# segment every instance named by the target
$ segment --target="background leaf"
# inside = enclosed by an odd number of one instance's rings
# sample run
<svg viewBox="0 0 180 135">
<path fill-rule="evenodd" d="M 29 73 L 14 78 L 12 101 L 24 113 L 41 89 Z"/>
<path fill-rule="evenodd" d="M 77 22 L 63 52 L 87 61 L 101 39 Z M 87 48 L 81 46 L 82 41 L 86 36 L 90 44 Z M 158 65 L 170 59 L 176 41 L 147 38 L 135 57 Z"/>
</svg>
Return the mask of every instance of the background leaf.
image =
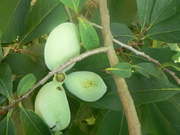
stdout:
<svg viewBox="0 0 180 135">
<path fill-rule="evenodd" d="M 25 0 L 27 1 L 21 0 L 1 0 L 0 3 L 0 11 L 1 9 L 0 16 L 1 20 L 0 24 L 0 28 L 2 31 L 2 42 L 11 42 L 17 38 L 22 32 L 23 31 L 24 23 L 26 18 L 29 13 L 30 9 L 30 4 L 31 0 Z"/>
<path fill-rule="evenodd" d="M 90 50 L 98 47 L 99 45 L 99 38 L 95 30 L 92 26 L 92 25 L 87 22 L 87 21 L 80 18 L 79 19 L 79 24 L 80 22 L 79 26 L 80 34 L 83 45 L 85 49 Z"/>
<path fill-rule="evenodd" d="M 31 110 L 25 108 L 21 106 L 20 107 L 20 115 L 23 128 L 24 132 L 24 134 L 29 135 L 41 135 L 39 134 L 43 135 L 45 134 L 47 135 L 51 135 L 51 133 L 48 127 L 43 121 L 36 113 Z"/>
<path fill-rule="evenodd" d="M 127 84 L 132 96 L 135 103 L 137 105 L 154 102 L 158 101 L 162 101 L 167 99 L 173 96 L 179 92 L 180 92 L 180 88 L 179 87 L 174 85 L 167 80 L 168 79 L 164 79 L 153 77 L 152 76 L 149 78 L 145 77 L 139 74 L 134 73 L 131 77 L 126 79 Z"/>
<path fill-rule="evenodd" d="M 14 76 L 13 86 L 15 90 L 16 88 L 17 90 L 17 84 L 18 86 L 19 82 L 21 79 L 22 78 L 28 74 L 31 73 L 35 76 L 37 81 L 38 81 L 44 77 L 46 74 L 47 76 L 48 71 L 49 71 L 44 63 L 39 63 L 32 61 L 32 59 L 28 57 L 28 56 L 24 54 L 17 53 L 15 54 L 7 55 L 9 56 L 4 59 L 4 62 L 8 63 L 11 69 Z M 20 63 L 22 64 L 17 64 Z"/>
<path fill-rule="evenodd" d="M 164 63 L 163 63 L 160 68 L 164 68 L 168 66 L 174 67 L 176 70 L 180 71 L 180 66 L 174 63 L 168 62 Z"/>
<path fill-rule="evenodd" d="M 60 0 L 62 3 L 72 9 L 77 13 L 78 13 L 78 8 L 80 0 L 67 0 L 69 1 L 65 0 Z"/>
<path fill-rule="evenodd" d="M 20 96 L 24 94 L 33 86 L 36 81 L 36 77 L 32 74 L 27 74 L 26 76 L 21 79 L 18 85 L 17 91 L 18 95 L 19 96 Z"/>
<path fill-rule="evenodd" d="M 179 126 L 179 119 L 180 113 L 179 102 L 176 102 L 172 99 L 170 99 L 165 101 L 153 103 L 145 105 L 143 109 L 146 109 L 147 112 L 142 116 L 141 117 L 143 118 L 148 117 L 148 121 L 142 121 L 144 126 L 144 127 L 148 128 L 146 127 L 151 123 L 153 123 L 149 126 L 151 126 L 151 129 L 146 133 L 153 134 L 158 134 L 176 135 L 180 133 Z M 167 128 L 164 128 L 165 127 Z"/>
<path fill-rule="evenodd" d="M 116 135 L 125 135 L 129 134 L 127 124 L 126 119 L 123 112 L 121 112 L 109 110 L 105 112 L 103 110 L 101 111 L 100 111 L 97 117 L 95 125 L 96 125 L 96 127 L 91 133 L 91 135 L 97 134 L 100 135 L 111 135 L 109 134 Z"/>
<path fill-rule="evenodd" d="M 113 22 L 122 23 L 128 26 L 129 26 L 136 16 L 137 14 L 137 7 L 136 0 L 125 0 L 127 1 L 121 0 L 108 0 L 108 3 L 107 3 L 110 15 L 110 21 Z"/>
<path fill-rule="evenodd" d="M 180 33 L 180 28 L 179 24 L 180 18 L 179 19 L 180 11 L 179 13 L 155 25 L 154 25 L 147 31 L 146 36 L 148 38 L 149 38 L 162 41 L 165 42 L 176 43 L 180 43 L 180 40 L 178 36 Z"/>
<path fill-rule="evenodd" d="M 5 96 L 9 98 L 12 96 L 12 75 L 11 70 L 8 64 L 3 63 L 3 65 L 1 62 L 0 67 L 0 93 Z"/>
<path fill-rule="evenodd" d="M 45 44 L 39 43 L 40 44 L 35 44 L 31 46 L 24 48 L 20 50 L 22 54 L 26 54 L 28 56 L 32 59 L 32 61 L 39 63 L 44 63 L 44 48 Z"/>
<path fill-rule="evenodd" d="M 131 31 L 126 25 L 119 23 L 111 23 L 110 26 L 113 37 L 118 40 L 126 44 L 127 44 L 134 39 L 135 39 L 135 37 L 133 33 Z M 118 44 L 118 48 L 120 47 Z"/>
<path fill-rule="evenodd" d="M 9 112 L 0 123 L 1 131 L 0 129 L 0 134 L 3 135 L 16 135 L 14 124 L 11 118 Z"/>
<path fill-rule="evenodd" d="M 131 66 L 134 67 L 138 72 L 147 77 L 150 78 L 150 76 L 153 76 L 161 78 L 167 79 L 166 75 L 164 73 L 160 68 L 161 67 L 159 67 L 153 63 L 152 63 L 146 62 L 148 63 L 140 63 L 136 65 Z"/>
<path fill-rule="evenodd" d="M 152 1 L 147 0 L 141 1 L 142 0 L 137 0 L 138 9 L 139 17 L 142 28 L 143 29 L 144 27 L 148 27 L 148 30 L 146 34 L 146 37 L 149 38 L 162 41 L 165 42 L 175 43 L 179 43 L 180 41 L 180 40 L 177 35 L 179 35 L 180 31 L 179 21 L 180 19 L 179 17 L 180 13 L 180 1 L 178 0 L 161 0 L 155 1 L 157 0 L 150 0 Z"/>
<path fill-rule="evenodd" d="M 26 21 L 25 28 L 23 34 L 20 38 L 20 44 L 24 44 L 33 40 L 34 39 L 39 37 L 49 32 L 54 28 L 61 23 L 66 21 L 68 18 L 68 16 L 65 9 L 63 4 L 58 0 L 38 0 L 33 7 Z"/>
</svg>

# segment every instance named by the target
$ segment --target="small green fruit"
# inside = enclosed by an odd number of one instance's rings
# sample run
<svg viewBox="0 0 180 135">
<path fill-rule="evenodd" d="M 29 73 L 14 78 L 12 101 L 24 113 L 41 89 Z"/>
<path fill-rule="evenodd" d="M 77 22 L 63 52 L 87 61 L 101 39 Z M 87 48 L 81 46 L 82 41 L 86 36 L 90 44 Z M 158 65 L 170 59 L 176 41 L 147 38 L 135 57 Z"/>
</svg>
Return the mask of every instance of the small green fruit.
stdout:
<svg viewBox="0 0 180 135">
<path fill-rule="evenodd" d="M 45 62 L 47 66 L 50 70 L 54 70 L 69 59 L 75 56 L 79 55 L 80 51 L 79 33 L 78 32 L 76 25 L 73 23 L 66 22 L 59 25 L 55 28 L 53 30 L 50 34 L 45 45 L 44 56 L 45 58 Z M 75 63 L 65 69 L 64 72 L 65 72 L 71 68 Z"/>
<path fill-rule="evenodd" d="M 70 92 L 79 98 L 83 100 L 88 102 L 92 102 L 96 101 L 102 97 L 105 93 L 107 91 L 107 87 L 104 82 L 100 76 L 92 72 L 86 71 L 77 71 L 79 72 L 74 72 L 68 75 L 67 76 L 65 81 L 65 85 Z"/>
<path fill-rule="evenodd" d="M 51 81 L 43 86 L 38 93 L 35 102 L 35 112 L 45 121 L 52 131 L 57 131 L 61 130 L 65 128 L 69 125 L 70 121 L 70 116 L 71 118 L 70 111 L 68 101 L 64 90 L 62 86 L 57 83 L 58 82 Z"/>
</svg>

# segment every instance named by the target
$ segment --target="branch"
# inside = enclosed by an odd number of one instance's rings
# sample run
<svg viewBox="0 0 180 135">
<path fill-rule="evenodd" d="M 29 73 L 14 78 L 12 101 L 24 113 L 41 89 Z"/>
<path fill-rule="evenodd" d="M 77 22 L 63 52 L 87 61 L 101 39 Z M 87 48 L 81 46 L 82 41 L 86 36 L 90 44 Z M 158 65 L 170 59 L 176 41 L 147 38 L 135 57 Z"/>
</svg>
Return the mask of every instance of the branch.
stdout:
<svg viewBox="0 0 180 135">
<path fill-rule="evenodd" d="M 130 135 L 141 135 L 141 130 L 139 121 L 135 107 L 133 100 L 128 89 L 128 87 L 124 79 L 116 76 L 114 76 L 114 78 L 118 91 L 119 96 L 122 102 L 122 103 L 128 124 L 129 131 Z M 107 53 L 107 54 L 111 67 L 117 65 L 119 62 L 118 58 L 115 52 L 113 44 L 113 38 L 110 29 L 109 25 L 110 19 L 108 10 L 107 5 L 107 0 L 100 0 L 99 3 L 100 10 L 101 22 L 103 27 L 102 32 L 104 40 L 104 46 L 108 46 L 110 47 Z"/>
<path fill-rule="evenodd" d="M 155 59 L 154 59 L 148 55 L 143 52 L 137 50 L 132 47 L 125 44 L 115 39 L 113 39 L 113 42 L 121 46 L 122 47 L 123 47 L 135 53 L 135 54 L 143 57 L 155 64 L 160 67 L 161 65 L 161 63 Z M 179 86 L 180 84 L 180 79 L 176 76 L 175 72 L 172 71 L 166 68 L 163 68 L 162 70 L 170 74 L 176 81 Z"/>
<path fill-rule="evenodd" d="M 13 107 L 18 103 L 29 96 L 35 89 L 41 85 L 42 85 L 55 74 L 59 72 L 61 72 L 66 68 L 72 64 L 78 61 L 80 61 L 90 56 L 101 53 L 105 53 L 107 52 L 109 48 L 107 47 L 101 47 L 99 48 L 87 51 L 81 54 L 80 55 L 70 59 L 64 63 L 65 64 L 60 65 L 60 67 L 53 71 L 50 71 L 45 77 L 35 84 L 32 87 L 29 91 L 17 99 L 13 102 L 8 105 L 9 106 L 4 107 L 0 107 L 0 115 L 4 113 L 8 110 Z"/>
<path fill-rule="evenodd" d="M 148 55 L 143 52 L 137 50 L 132 47 L 121 42 L 113 38 L 113 42 L 120 46 L 125 48 L 131 51 L 132 52 L 133 52 L 137 55 L 141 56 L 145 58 L 158 66 L 161 66 L 161 63 L 155 59 L 154 59 Z M 180 84 L 180 80 L 178 76 L 177 77 L 176 73 L 166 68 L 161 69 L 166 72 L 172 76 L 177 83 L 179 86 Z M 103 27 L 94 23 L 91 22 L 86 19 L 91 25 L 97 28 L 102 29 L 103 29 Z M 84 20 L 85 18 L 81 16 Z"/>
<path fill-rule="evenodd" d="M 66 6 L 65 5 L 65 9 L 68 15 L 70 22 L 73 22 L 72 16 L 70 12 L 68 7 Z"/>
</svg>

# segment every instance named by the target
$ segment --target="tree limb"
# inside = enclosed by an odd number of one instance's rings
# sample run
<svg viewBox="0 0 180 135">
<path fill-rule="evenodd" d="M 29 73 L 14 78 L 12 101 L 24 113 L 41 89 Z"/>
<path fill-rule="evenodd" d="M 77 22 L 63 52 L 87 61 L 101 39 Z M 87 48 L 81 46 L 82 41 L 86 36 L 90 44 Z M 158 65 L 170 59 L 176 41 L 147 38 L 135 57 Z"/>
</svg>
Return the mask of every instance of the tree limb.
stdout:
<svg viewBox="0 0 180 135">
<path fill-rule="evenodd" d="M 124 79 L 116 76 L 114 76 L 114 78 L 118 91 L 119 96 L 122 102 L 124 110 L 128 124 L 129 131 L 130 135 L 141 135 L 141 130 L 139 121 L 135 107 L 134 102 L 132 98 L 128 89 L 128 87 Z M 99 2 L 100 12 L 102 27 L 103 27 L 102 32 L 104 40 L 104 46 L 108 46 L 110 47 L 107 53 L 107 54 L 111 67 L 117 65 L 119 62 L 118 58 L 115 52 L 113 45 L 113 38 L 110 30 L 109 23 L 110 23 L 109 14 L 107 6 L 107 0 L 100 0 Z"/>
<path fill-rule="evenodd" d="M 60 67 L 53 71 L 51 71 L 47 74 L 49 75 L 47 75 L 42 79 L 31 87 L 31 89 L 26 93 L 17 99 L 15 101 L 4 107 L 5 106 L 1 107 L 0 105 L 0 115 L 4 114 L 7 111 L 11 108 L 15 106 L 15 105 L 23 100 L 29 96 L 35 89 L 41 85 L 42 85 L 55 74 L 59 72 L 61 72 L 66 68 L 72 64 L 78 61 L 84 60 L 83 59 L 93 55 L 101 53 L 105 53 L 107 52 L 109 48 L 107 47 L 101 47 L 99 48 L 87 51 L 81 54 L 80 55 L 70 59 L 63 64 L 59 66 Z"/>
</svg>

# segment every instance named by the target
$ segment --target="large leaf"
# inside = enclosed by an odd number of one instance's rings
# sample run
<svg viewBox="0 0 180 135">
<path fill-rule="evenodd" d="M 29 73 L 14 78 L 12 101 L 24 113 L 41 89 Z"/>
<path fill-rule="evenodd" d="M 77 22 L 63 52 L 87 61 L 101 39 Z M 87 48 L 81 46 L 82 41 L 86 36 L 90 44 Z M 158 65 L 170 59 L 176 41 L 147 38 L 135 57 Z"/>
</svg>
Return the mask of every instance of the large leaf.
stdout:
<svg viewBox="0 0 180 135">
<path fill-rule="evenodd" d="M 94 125 L 94 123 L 96 120 L 96 116 L 99 110 L 91 107 L 87 105 L 83 104 L 82 103 L 75 115 L 75 116 L 74 120 L 72 117 L 72 121 L 73 121 L 68 132 L 68 135 L 74 135 L 74 133 L 78 134 L 78 135 L 82 134 L 80 135 L 86 135 L 90 134 L 90 130 L 91 131 L 89 127 Z"/>
<path fill-rule="evenodd" d="M 34 74 L 34 77 L 35 75 L 37 81 L 38 81 L 43 78 L 47 74 L 49 70 L 47 68 L 45 64 L 37 63 L 33 61 L 32 60 L 32 59 L 25 55 L 23 54 L 18 53 L 10 55 L 4 59 L 4 62 L 8 63 L 11 69 L 14 76 L 14 80 L 15 78 L 13 85 L 14 83 L 14 89 L 17 89 L 17 86 L 21 78 L 30 73 Z M 18 64 L 19 63 L 21 64 Z"/>
<path fill-rule="evenodd" d="M 40 36 L 49 32 L 59 24 L 66 21 L 68 19 L 68 15 L 67 14 L 63 4 L 58 0 L 38 0 L 33 7 L 26 21 L 25 28 L 23 35 L 20 38 L 20 44 L 23 44 L 28 42 L 36 38 L 40 37 Z"/>
<path fill-rule="evenodd" d="M 141 123 L 143 123 L 142 128 L 146 134 L 150 134 L 165 135 L 176 135 L 180 134 L 179 126 L 180 124 L 180 120 L 179 122 L 180 116 L 180 102 L 177 102 L 173 100 L 173 98 L 166 101 L 159 102 L 148 104 L 142 107 L 141 107 L 140 111 L 145 111 L 145 112 L 142 116 L 142 112 L 141 114 L 140 117 L 142 121 Z M 145 119 L 146 117 L 146 121 Z M 146 132 L 145 130 L 146 128 Z"/>
<path fill-rule="evenodd" d="M 133 21 L 137 14 L 137 7 L 136 0 L 108 0 L 108 7 L 110 15 L 111 22 L 115 22 L 122 23 L 126 25 L 130 25 L 132 21 Z"/>
<path fill-rule="evenodd" d="M 179 92 L 180 92 L 180 88 L 174 85 L 168 81 L 169 80 L 153 77 L 148 78 L 143 76 L 139 74 L 135 74 L 135 73 L 130 77 L 132 78 L 126 79 L 127 84 L 133 98 L 136 105 L 144 104 L 145 103 L 149 103 L 157 101 L 162 101 L 167 99 L 173 96 Z"/>
<path fill-rule="evenodd" d="M 51 135 L 51 133 L 48 127 L 43 121 L 36 113 L 31 110 L 25 108 L 21 106 L 20 107 L 20 115 L 23 128 L 24 132 L 25 135 Z"/>
<path fill-rule="evenodd" d="M 30 8 L 30 4 L 31 0 L 25 0 L 27 1 L 21 0 L 1 0 L 0 3 L 0 22 L 0 28 L 2 31 L 3 36 L 2 37 L 2 42 L 11 42 L 19 36 L 22 32 L 24 25 L 25 19 L 27 16 L 29 12 Z"/>
<path fill-rule="evenodd" d="M 93 130 L 92 131 L 91 135 L 97 134 L 98 135 L 127 135 L 129 134 L 126 120 L 124 113 L 122 112 L 115 111 L 109 110 L 105 112 L 103 110 L 101 111 L 100 111 L 97 117 L 95 125 Z"/>
<path fill-rule="evenodd" d="M 178 17 L 180 13 L 180 1 L 178 0 L 146 0 L 140 1 L 142 0 L 137 0 L 138 9 L 139 17 L 142 28 L 142 29 L 147 26 L 148 26 L 148 30 L 146 34 L 146 37 L 165 42 L 180 42 L 180 40 L 177 35 L 179 35 L 180 33 L 180 28 L 179 24 L 180 18 Z"/>
<path fill-rule="evenodd" d="M 3 55 L 1 43 L 0 41 L 0 63 L 3 58 Z M 1 36 L 1 35 L 0 34 L 0 36 Z"/>
<path fill-rule="evenodd" d="M 147 77 L 150 78 L 150 75 L 153 76 L 162 78 L 167 79 L 166 75 L 164 73 L 160 68 L 161 67 L 159 67 L 153 63 L 146 62 L 140 63 L 136 65 L 131 66 L 134 67 L 138 72 Z"/>
<path fill-rule="evenodd" d="M 44 63 L 44 48 L 45 44 L 37 44 L 30 46 L 26 48 L 21 49 L 21 53 L 24 54 L 28 55 L 34 62 L 40 63 Z"/>
<path fill-rule="evenodd" d="M 16 135 L 14 124 L 10 116 L 10 113 L 8 113 L 0 123 L 0 134 L 3 135 Z"/>
<path fill-rule="evenodd" d="M 150 24 L 152 25 L 159 22 L 164 20 L 173 16 L 180 11 L 179 6 L 180 8 L 180 1 L 178 0 L 146 0 L 140 1 L 142 0 L 137 0 L 138 12 L 138 16 L 140 20 L 141 26 L 143 27 L 148 24 Z"/>
<path fill-rule="evenodd" d="M 67 0 L 69 1 L 65 0 L 60 0 L 61 2 L 67 6 L 72 9 L 77 13 L 78 13 L 78 8 L 80 0 Z"/>
<path fill-rule="evenodd" d="M 178 35 L 180 34 L 180 24 L 179 26 L 180 19 L 179 17 L 180 13 L 178 14 L 177 14 L 159 23 L 154 25 L 147 31 L 146 36 L 148 38 L 153 38 L 151 39 L 159 40 L 165 42 L 176 43 L 180 43 L 180 40 Z"/>
<path fill-rule="evenodd" d="M 18 85 L 17 91 L 18 95 L 19 96 L 20 96 L 24 94 L 33 86 L 36 81 L 36 77 L 32 74 L 27 74 L 26 76 L 21 79 Z"/>
<path fill-rule="evenodd" d="M 135 37 L 133 33 L 131 31 L 126 25 L 119 23 L 111 23 L 110 26 L 113 37 L 118 40 L 126 44 L 127 44 L 134 39 L 135 39 Z M 120 47 L 118 44 L 118 48 Z"/>
<path fill-rule="evenodd" d="M 1 94 L 9 98 L 11 97 L 12 93 L 12 75 L 11 70 L 9 66 L 9 65 L 4 63 L 3 65 L 1 62 L 0 67 L 0 94 Z"/>
<path fill-rule="evenodd" d="M 81 38 L 84 48 L 88 50 L 96 48 L 99 46 L 99 38 L 95 30 L 90 23 L 85 20 L 81 18 L 79 18 L 80 23 L 79 26 L 80 34 Z"/>
</svg>

